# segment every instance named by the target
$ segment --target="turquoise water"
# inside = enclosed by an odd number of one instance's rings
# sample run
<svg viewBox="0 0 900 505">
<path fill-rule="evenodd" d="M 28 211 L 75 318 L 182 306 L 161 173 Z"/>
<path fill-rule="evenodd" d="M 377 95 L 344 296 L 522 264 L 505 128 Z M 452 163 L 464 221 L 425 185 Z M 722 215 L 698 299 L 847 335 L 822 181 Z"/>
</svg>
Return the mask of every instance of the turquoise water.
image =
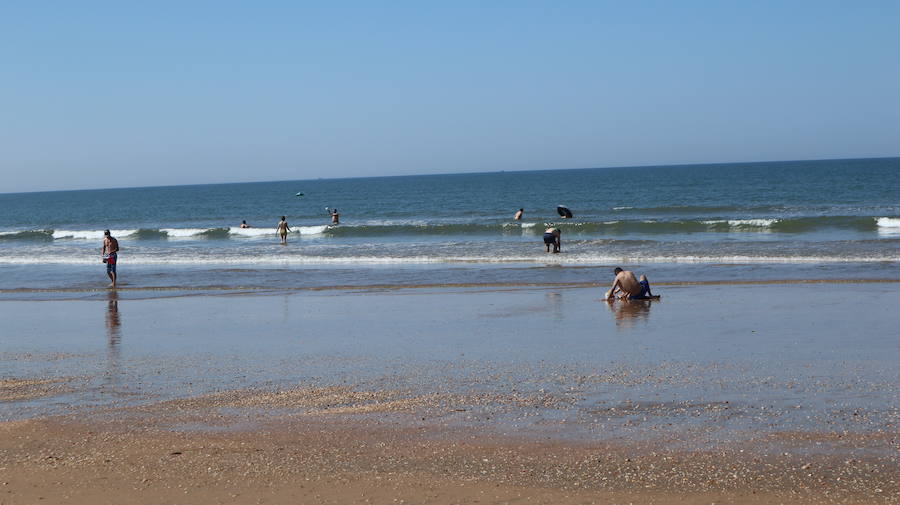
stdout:
<svg viewBox="0 0 900 505">
<path fill-rule="evenodd" d="M 120 274 L 124 287 L 272 286 L 281 287 L 387 284 L 607 281 L 607 266 L 620 264 L 653 272 L 653 280 L 721 280 L 855 277 L 894 278 L 900 255 L 900 158 L 542 171 L 317 180 L 11 194 L 0 194 L 0 267 L 3 271 L 0 290 L 58 289 L 87 290 L 103 286 L 106 279 L 98 256 L 103 229 L 111 229 L 121 243 Z M 546 255 L 540 235 L 550 221 L 562 228 L 562 255 Z M 273 226 L 285 214 L 293 229 L 287 246 L 279 246 Z M 341 225 L 332 226 L 325 207 L 340 209 Z M 561 221 L 555 210 L 561 204 L 571 208 L 574 218 Z M 511 219 L 519 207 L 526 209 L 521 223 Z M 242 219 L 254 227 L 246 230 L 237 228 Z"/>
</svg>

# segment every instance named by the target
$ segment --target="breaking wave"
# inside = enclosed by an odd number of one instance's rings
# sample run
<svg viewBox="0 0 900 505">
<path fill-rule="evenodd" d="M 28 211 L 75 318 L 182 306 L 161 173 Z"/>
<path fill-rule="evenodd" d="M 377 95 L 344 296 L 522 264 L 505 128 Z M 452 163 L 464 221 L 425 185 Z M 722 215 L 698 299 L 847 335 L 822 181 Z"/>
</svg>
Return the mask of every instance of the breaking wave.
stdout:
<svg viewBox="0 0 900 505">
<path fill-rule="evenodd" d="M 893 228 L 900 229 L 900 218 L 881 217 L 876 219 L 876 223 L 879 228 Z"/>
<path fill-rule="evenodd" d="M 561 220 L 542 222 L 435 223 L 417 222 L 379 222 L 362 224 L 293 226 L 292 234 L 327 237 L 365 237 L 425 235 L 443 236 L 498 235 L 517 233 L 537 235 L 543 232 L 545 226 L 553 224 L 567 234 L 618 234 L 625 233 L 660 234 L 733 232 L 752 233 L 801 233 L 828 228 L 861 231 L 900 231 L 900 217 L 818 216 L 820 217 L 770 218 L 669 220 L 649 219 L 585 221 Z M 274 228 L 213 227 L 209 228 L 147 228 L 110 230 L 114 237 L 129 240 L 261 238 L 275 236 Z M 14 230 L 0 231 L 0 241 L 24 241 L 69 240 L 100 241 L 104 230 L 85 230 L 43 229 L 39 230 Z"/>
</svg>

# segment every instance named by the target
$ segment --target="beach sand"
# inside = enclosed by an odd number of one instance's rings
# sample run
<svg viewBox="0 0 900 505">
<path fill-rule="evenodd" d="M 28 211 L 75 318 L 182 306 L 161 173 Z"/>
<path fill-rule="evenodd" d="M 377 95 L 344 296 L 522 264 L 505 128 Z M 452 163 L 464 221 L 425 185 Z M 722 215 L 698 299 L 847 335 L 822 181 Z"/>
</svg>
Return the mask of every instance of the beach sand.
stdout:
<svg viewBox="0 0 900 505">
<path fill-rule="evenodd" d="M 0 302 L 5 322 L 0 365 L 0 503 L 709 503 L 895 503 L 900 501 L 898 402 L 897 292 L 893 284 L 817 285 L 814 300 L 805 286 L 779 285 L 669 287 L 660 303 L 608 304 L 597 299 L 602 288 L 452 289 L 395 289 L 252 296 L 212 296 L 147 299 L 122 293 L 114 300 Z M 867 321 L 865 335 L 856 330 L 858 320 Z"/>
</svg>

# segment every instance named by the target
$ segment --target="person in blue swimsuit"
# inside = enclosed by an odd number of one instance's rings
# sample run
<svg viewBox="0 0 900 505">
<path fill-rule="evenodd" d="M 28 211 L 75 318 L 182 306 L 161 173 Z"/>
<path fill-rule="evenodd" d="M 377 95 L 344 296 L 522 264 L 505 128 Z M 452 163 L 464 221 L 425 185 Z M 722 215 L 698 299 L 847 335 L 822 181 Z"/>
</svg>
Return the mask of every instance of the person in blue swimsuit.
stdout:
<svg viewBox="0 0 900 505">
<path fill-rule="evenodd" d="M 651 291 L 649 283 L 645 275 L 641 275 L 638 283 L 640 287 L 640 294 L 628 296 L 630 300 L 641 300 L 655 298 Z"/>
</svg>

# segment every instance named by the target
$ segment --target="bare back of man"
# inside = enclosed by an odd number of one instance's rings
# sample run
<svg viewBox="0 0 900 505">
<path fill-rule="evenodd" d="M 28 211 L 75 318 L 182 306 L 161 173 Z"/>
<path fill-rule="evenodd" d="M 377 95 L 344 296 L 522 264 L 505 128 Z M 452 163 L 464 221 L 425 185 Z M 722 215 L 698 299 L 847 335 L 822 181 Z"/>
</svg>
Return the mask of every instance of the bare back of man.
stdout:
<svg viewBox="0 0 900 505">
<path fill-rule="evenodd" d="M 619 290 L 623 299 L 633 295 L 639 295 L 641 292 L 641 286 L 633 272 L 626 270 L 617 267 L 614 271 L 615 278 L 611 288 L 604 296 L 608 299 L 614 297 L 617 290 Z"/>
</svg>

